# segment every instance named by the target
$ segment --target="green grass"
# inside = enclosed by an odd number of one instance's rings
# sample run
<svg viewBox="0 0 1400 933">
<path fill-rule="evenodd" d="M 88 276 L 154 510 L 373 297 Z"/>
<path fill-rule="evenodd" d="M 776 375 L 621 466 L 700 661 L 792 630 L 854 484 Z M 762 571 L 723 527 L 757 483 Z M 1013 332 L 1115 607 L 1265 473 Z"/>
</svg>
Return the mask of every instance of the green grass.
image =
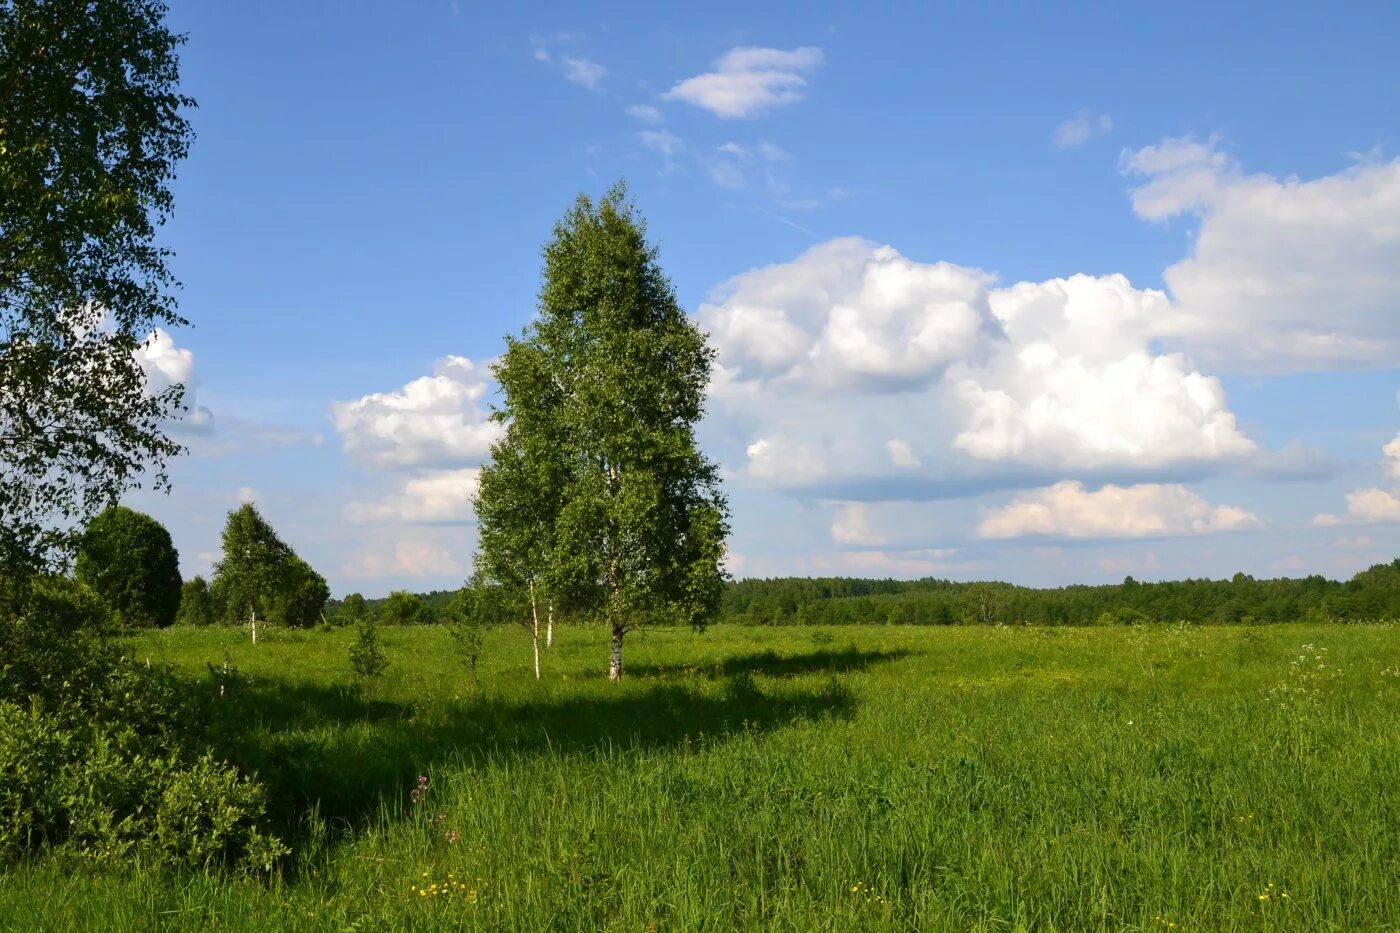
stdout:
<svg viewBox="0 0 1400 933">
<path fill-rule="evenodd" d="M 327 929 L 696 930 L 1368 930 L 1400 927 L 1400 676 L 1400 631 L 1389 627 L 1075 629 L 858 627 L 657 631 L 629 637 L 626 683 L 608 684 L 604 632 L 565 628 L 538 684 L 530 677 L 528 643 L 518 631 L 493 632 L 475 689 L 440 629 L 384 630 L 390 673 L 363 692 L 354 685 L 346 654 L 352 632 L 274 632 L 254 649 L 239 630 L 169 630 L 133 640 L 138 657 L 173 663 L 198 678 L 228 655 L 243 679 L 229 691 L 229 712 L 250 724 L 239 753 L 270 783 L 273 815 L 297 846 L 278 879 L 89 872 L 45 858 L 10 870 L 0 886 L 0 924 L 9 929 L 323 930 Z M 1326 647 L 1325 660 L 1292 666 L 1306 643 Z M 415 806 L 408 793 L 419 773 L 431 779 L 426 799 Z M 460 883 L 451 896 L 415 894 L 413 886 Z"/>
</svg>

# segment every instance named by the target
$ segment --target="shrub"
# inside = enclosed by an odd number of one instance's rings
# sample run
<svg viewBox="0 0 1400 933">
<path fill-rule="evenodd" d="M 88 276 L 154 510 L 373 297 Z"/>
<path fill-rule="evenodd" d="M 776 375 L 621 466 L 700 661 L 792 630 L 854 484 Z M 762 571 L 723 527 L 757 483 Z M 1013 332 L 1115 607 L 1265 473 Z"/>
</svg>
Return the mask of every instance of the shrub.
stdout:
<svg viewBox="0 0 1400 933">
<path fill-rule="evenodd" d="M 117 505 L 94 517 L 81 537 L 75 565 L 77 581 L 87 584 L 107 602 L 123 625 L 165 627 L 174 623 L 180 601 L 181 589 L 178 554 L 166 529 L 151 516 Z"/>
<path fill-rule="evenodd" d="M 356 674 L 366 678 L 374 678 L 380 676 L 388 666 L 389 662 L 381 644 L 374 621 L 364 618 L 358 623 L 356 641 L 351 647 L 349 653 L 352 666 Z"/>
<path fill-rule="evenodd" d="M 206 866 L 215 863 L 268 866 L 286 849 L 257 829 L 264 812 L 262 788 L 202 750 L 215 722 L 170 671 L 138 664 L 100 636 L 107 607 L 87 588 L 72 581 L 37 579 L 24 586 L 7 586 L 0 601 L 0 859 L 11 859 L 41 848 L 53 848 L 88 860 L 107 863 L 134 858 L 152 865 Z"/>
</svg>

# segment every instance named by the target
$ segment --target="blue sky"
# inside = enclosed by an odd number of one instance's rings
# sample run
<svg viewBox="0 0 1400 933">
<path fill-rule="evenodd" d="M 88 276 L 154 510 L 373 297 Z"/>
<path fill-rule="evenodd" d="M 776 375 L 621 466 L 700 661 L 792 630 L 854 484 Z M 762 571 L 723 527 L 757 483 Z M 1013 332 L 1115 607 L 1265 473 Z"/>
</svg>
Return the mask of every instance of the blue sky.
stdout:
<svg viewBox="0 0 1400 933">
<path fill-rule="evenodd" d="M 454 586 L 471 566 L 470 483 L 489 443 L 490 361 L 532 314 L 541 245 L 571 198 L 626 177 L 684 304 L 712 335 L 721 363 L 702 439 L 723 467 L 735 514 L 730 563 L 737 575 L 832 574 L 998 578 L 1037 584 L 1232 574 L 1346 576 L 1400 547 L 1400 162 L 1400 68 L 1391 51 L 1400 9 L 1379 3 L 1323 13 L 1259 5 L 1022 10 L 1021 5 L 764 6 L 749 4 L 490 7 L 469 3 L 319 3 L 177 4 L 170 19 L 189 35 L 182 66 L 198 140 L 176 183 L 176 214 L 165 230 L 190 327 L 162 337 L 147 354 L 153 380 L 187 381 L 199 409 L 175 427 L 192 452 L 173 467 L 174 492 L 128 497 L 171 527 L 186 575 L 208 571 L 226 510 L 251 498 L 339 593 Z"/>
</svg>

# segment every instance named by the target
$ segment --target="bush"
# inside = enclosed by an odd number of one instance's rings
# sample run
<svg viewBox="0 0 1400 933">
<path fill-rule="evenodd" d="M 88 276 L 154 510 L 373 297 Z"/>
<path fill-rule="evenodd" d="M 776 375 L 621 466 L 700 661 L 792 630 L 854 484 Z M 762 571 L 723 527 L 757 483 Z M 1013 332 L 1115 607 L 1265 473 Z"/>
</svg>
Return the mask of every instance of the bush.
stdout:
<svg viewBox="0 0 1400 933">
<path fill-rule="evenodd" d="M 356 674 L 366 678 L 374 678 L 382 675 L 389 663 L 379 639 L 376 626 L 372 620 L 364 619 L 357 624 L 357 637 L 349 652 L 351 663 Z"/>
<path fill-rule="evenodd" d="M 106 510 L 94 518 L 81 537 L 75 565 L 75 575 L 78 581 L 87 584 L 109 604 L 122 625 L 168 627 L 175 621 L 181 594 L 178 554 L 166 529 L 151 516 L 118 506 Z"/>
<path fill-rule="evenodd" d="M 133 858 L 152 865 L 208 866 L 216 863 L 266 867 L 287 850 L 257 829 L 263 813 L 263 789 L 203 749 L 215 723 L 185 685 L 163 668 L 140 665 L 100 637 L 107 607 L 87 588 L 72 581 L 41 579 L 6 588 L 0 601 L 0 849 L 0 859 L 11 859 L 45 847 L 104 864 Z"/>
</svg>

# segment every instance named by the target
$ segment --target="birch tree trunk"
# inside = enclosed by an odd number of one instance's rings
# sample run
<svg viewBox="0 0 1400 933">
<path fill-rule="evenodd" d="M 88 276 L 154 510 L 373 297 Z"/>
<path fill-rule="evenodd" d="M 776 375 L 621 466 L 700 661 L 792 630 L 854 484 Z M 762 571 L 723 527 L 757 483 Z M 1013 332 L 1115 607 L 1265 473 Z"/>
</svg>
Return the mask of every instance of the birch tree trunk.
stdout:
<svg viewBox="0 0 1400 933">
<path fill-rule="evenodd" d="M 532 618 L 532 644 L 534 660 L 534 672 L 537 680 L 541 679 L 539 637 L 539 620 L 538 616 L 534 582 L 533 577 L 530 582 L 530 594 Z"/>
<path fill-rule="evenodd" d="M 257 638 L 257 629 L 256 610 L 255 608 L 251 610 L 250 623 L 252 644 L 256 646 Z"/>
<path fill-rule="evenodd" d="M 625 629 L 619 620 L 614 620 L 612 624 L 609 675 L 610 681 L 616 683 L 621 681 L 623 673 L 622 659 L 623 637 Z"/>
<path fill-rule="evenodd" d="M 554 610 L 551 602 L 547 608 L 546 648 L 552 648 L 554 637 Z"/>
</svg>

